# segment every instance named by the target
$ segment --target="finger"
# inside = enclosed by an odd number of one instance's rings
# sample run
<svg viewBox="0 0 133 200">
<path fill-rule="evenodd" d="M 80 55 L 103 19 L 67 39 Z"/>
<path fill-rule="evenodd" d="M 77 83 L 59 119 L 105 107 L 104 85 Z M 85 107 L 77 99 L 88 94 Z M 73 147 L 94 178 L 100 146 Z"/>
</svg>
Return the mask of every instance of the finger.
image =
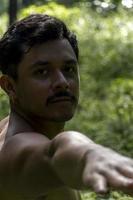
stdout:
<svg viewBox="0 0 133 200">
<path fill-rule="evenodd" d="M 113 187 L 113 188 L 122 190 L 126 189 L 133 190 L 133 179 L 131 179 L 127 177 L 126 177 L 114 170 L 110 170 L 110 172 L 107 172 L 104 174 L 108 181 L 109 186 Z"/>
<path fill-rule="evenodd" d="M 116 169 L 123 175 L 129 178 L 133 178 L 133 167 L 129 166 L 126 165 L 126 164 L 123 166 L 118 166 Z"/>
<path fill-rule="evenodd" d="M 91 173 L 91 176 L 86 177 L 85 184 L 87 187 L 90 186 L 91 186 L 91 187 L 95 192 L 100 194 L 104 194 L 108 192 L 108 189 L 105 177 L 102 175 L 97 173 L 93 173 L 92 175 Z"/>
<path fill-rule="evenodd" d="M 108 193 L 108 189 L 106 180 L 104 176 L 100 174 L 95 174 L 94 178 L 93 179 L 93 187 L 95 192 L 101 195 L 105 195 L 103 194 Z"/>
</svg>

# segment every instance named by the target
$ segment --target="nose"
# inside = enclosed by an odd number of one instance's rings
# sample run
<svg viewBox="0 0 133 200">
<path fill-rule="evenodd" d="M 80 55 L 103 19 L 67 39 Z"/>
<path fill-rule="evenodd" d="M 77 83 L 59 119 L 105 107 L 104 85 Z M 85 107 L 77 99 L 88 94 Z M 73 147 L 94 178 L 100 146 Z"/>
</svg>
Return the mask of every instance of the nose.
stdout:
<svg viewBox="0 0 133 200">
<path fill-rule="evenodd" d="M 60 89 L 58 90 L 62 89 L 63 89 L 63 90 L 68 88 L 69 86 L 69 85 L 68 81 L 64 75 L 61 71 L 57 71 L 54 75 L 53 82 L 53 89 Z"/>
</svg>

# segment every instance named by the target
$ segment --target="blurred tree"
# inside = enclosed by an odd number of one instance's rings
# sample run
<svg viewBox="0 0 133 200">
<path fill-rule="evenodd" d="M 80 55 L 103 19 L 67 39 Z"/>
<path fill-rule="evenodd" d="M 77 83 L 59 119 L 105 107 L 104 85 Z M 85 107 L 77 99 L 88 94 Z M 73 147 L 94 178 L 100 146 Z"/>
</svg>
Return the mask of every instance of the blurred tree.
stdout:
<svg viewBox="0 0 133 200">
<path fill-rule="evenodd" d="M 17 4 L 17 0 L 9 0 L 9 25 L 11 25 L 17 18 L 17 6 L 18 8 Z"/>
<path fill-rule="evenodd" d="M 22 0 L 22 6 L 25 7 L 29 6 L 29 5 L 37 3 L 37 1 L 35 0 Z M 43 2 L 43 1 L 42 0 L 42 2 Z"/>
<path fill-rule="evenodd" d="M 57 0 L 57 3 L 66 5 L 67 6 L 71 6 L 74 2 L 75 1 L 69 0 Z"/>
</svg>

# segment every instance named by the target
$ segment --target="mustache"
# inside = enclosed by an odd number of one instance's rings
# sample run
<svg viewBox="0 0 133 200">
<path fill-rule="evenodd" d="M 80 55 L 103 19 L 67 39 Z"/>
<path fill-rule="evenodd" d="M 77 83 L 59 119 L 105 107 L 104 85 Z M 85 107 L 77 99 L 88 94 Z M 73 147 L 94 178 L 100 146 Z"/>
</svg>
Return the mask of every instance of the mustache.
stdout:
<svg viewBox="0 0 133 200">
<path fill-rule="evenodd" d="M 58 92 L 53 95 L 48 97 L 47 101 L 47 105 L 48 104 L 53 101 L 54 101 L 54 99 L 62 97 L 68 97 L 72 100 L 70 101 L 77 102 L 77 98 L 69 92 L 67 91 L 61 91 L 59 92 Z"/>
</svg>

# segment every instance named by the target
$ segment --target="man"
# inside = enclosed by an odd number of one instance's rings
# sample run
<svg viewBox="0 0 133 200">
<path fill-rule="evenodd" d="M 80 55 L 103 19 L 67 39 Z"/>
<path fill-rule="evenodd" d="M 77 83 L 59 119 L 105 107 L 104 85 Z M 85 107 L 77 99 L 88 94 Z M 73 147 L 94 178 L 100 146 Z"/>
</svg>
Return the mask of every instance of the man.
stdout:
<svg viewBox="0 0 133 200">
<path fill-rule="evenodd" d="M 63 22 L 55 18 L 46 15 L 36 14 L 28 17 L 12 25 L 0 41 L 0 63 L 2 74 L 0 81 L 1 88 L 5 90 L 9 97 L 11 110 L 9 117 L 5 119 L 1 123 L 2 131 L 1 135 L 0 168 L 0 199 L 3 200 L 35 200 L 39 199 L 54 200 L 79 200 L 80 196 L 77 191 L 79 190 L 92 188 L 95 192 L 103 194 L 107 192 L 111 188 L 117 189 L 131 193 L 133 189 L 133 160 L 122 156 L 109 149 L 96 144 L 88 138 L 78 132 L 68 131 L 64 131 L 65 122 L 72 118 L 78 103 L 79 89 L 78 54 L 78 45 L 75 35 L 71 33 Z"/>
</svg>

